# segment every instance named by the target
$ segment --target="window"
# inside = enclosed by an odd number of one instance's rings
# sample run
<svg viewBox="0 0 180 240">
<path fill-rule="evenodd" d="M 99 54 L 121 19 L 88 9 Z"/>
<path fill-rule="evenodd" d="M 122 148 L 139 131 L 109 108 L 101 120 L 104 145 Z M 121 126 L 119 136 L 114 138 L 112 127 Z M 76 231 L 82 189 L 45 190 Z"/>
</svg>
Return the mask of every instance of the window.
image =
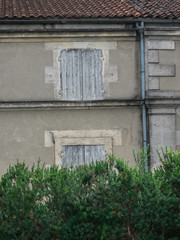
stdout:
<svg viewBox="0 0 180 240">
<path fill-rule="evenodd" d="M 68 152 L 68 150 L 73 149 L 72 146 L 84 146 L 88 150 L 87 146 L 91 147 L 88 149 L 96 149 L 97 146 L 97 150 L 100 154 L 100 151 L 102 154 L 95 155 L 95 156 L 95 158 L 92 150 L 89 150 L 89 159 L 88 157 L 84 158 L 83 163 L 84 165 L 84 163 L 90 161 L 87 159 L 93 160 L 91 159 L 98 160 L 98 162 L 100 158 L 104 161 L 104 151 L 105 153 L 105 159 L 108 155 L 113 153 L 113 147 L 119 148 L 122 144 L 122 129 L 106 129 L 96 130 L 93 129 L 89 130 L 49 130 L 45 131 L 45 146 L 54 148 L 54 160 L 55 164 L 59 166 L 61 168 L 65 162 L 66 157 L 66 152 Z M 69 145 L 69 149 L 65 147 Z M 88 151 L 84 150 L 84 154 Z M 99 155 L 102 157 L 96 157 L 96 156 L 100 156 Z M 88 155 L 87 153 L 86 156 Z M 69 164 L 68 162 L 67 165 Z"/>
<path fill-rule="evenodd" d="M 83 137 L 67 137 L 67 133 L 66 136 L 59 138 L 59 136 L 55 137 L 55 163 L 61 167 L 70 167 L 72 162 L 73 166 L 75 166 L 81 164 L 89 164 L 92 160 L 96 161 L 105 160 L 107 155 L 112 153 L 112 143 L 113 139 L 110 137 L 100 138 L 102 137 L 87 137 L 89 136 Z"/>
<path fill-rule="evenodd" d="M 90 162 L 94 161 L 94 162 L 98 161 L 105 160 L 105 146 L 103 145 L 70 145 L 68 146 L 63 146 L 62 149 L 62 163 L 63 167 L 69 167 L 72 165 L 74 166 L 86 164 L 89 165 Z"/>
<path fill-rule="evenodd" d="M 61 76 L 60 74 L 61 82 L 61 99 L 66 101 L 79 100 L 83 101 L 88 100 L 98 100 L 103 99 L 103 94 L 102 71 L 102 50 L 98 49 L 63 49 L 60 54 L 60 70 Z"/>
</svg>

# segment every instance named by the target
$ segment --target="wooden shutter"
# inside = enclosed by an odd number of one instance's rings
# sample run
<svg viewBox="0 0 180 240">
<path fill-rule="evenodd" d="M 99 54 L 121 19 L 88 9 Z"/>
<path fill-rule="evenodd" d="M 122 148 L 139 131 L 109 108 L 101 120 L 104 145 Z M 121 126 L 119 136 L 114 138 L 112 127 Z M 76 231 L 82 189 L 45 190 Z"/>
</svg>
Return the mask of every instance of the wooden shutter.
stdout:
<svg viewBox="0 0 180 240">
<path fill-rule="evenodd" d="M 81 164 L 81 165 L 85 163 L 84 158 L 84 146 L 63 146 L 62 149 L 62 154 L 63 158 L 62 156 L 63 167 L 70 167 L 72 163 L 73 166 L 79 165 Z"/>
<path fill-rule="evenodd" d="M 102 52 L 101 50 L 89 49 L 83 49 L 82 52 L 82 64 L 83 88 L 83 100 L 98 100 L 102 99 Z"/>
<path fill-rule="evenodd" d="M 84 146 L 85 150 L 84 149 L 85 154 L 84 152 L 85 156 L 85 163 L 88 164 L 93 161 L 99 161 L 103 160 L 104 162 L 105 158 L 105 146 L 103 145 L 95 145 L 97 146 L 87 145 L 89 146 Z"/>
<path fill-rule="evenodd" d="M 103 89 L 102 78 L 102 51 L 98 49 L 63 49 L 60 54 L 60 62 L 61 84 L 61 88 L 62 100 L 99 100 L 103 98 L 103 94 L 102 93 Z"/>
<path fill-rule="evenodd" d="M 63 167 L 70 167 L 72 163 L 73 167 L 74 166 L 86 164 L 88 165 L 92 160 L 95 161 L 105 160 L 105 146 L 103 145 L 79 145 L 81 146 L 77 145 L 73 146 L 69 145 L 71 146 L 63 146 L 62 149 L 62 157 Z"/>
<path fill-rule="evenodd" d="M 69 49 L 67 50 L 63 50 L 61 51 L 60 62 L 61 84 L 61 88 L 62 100 L 82 100 L 82 75 L 81 77 L 82 67 L 81 53 L 79 50 L 73 49 Z"/>
</svg>

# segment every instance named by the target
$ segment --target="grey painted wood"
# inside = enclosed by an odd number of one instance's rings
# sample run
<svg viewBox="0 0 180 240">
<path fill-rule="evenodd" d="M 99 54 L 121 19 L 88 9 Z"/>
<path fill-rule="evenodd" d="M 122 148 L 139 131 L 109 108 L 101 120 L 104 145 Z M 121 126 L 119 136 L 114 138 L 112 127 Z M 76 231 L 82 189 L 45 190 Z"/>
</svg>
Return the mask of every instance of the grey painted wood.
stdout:
<svg viewBox="0 0 180 240">
<path fill-rule="evenodd" d="M 71 163 L 75 168 L 75 166 L 84 164 L 85 160 L 84 155 L 84 146 L 73 146 L 69 145 L 71 146 L 63 146 L 62 149 L 62 159 L 63 167 L 71 167 Z"/>
<path fill-rule="evenodd" d="M 60 58 L 60 63 L 61 83 L 61 88 L 62 100 L 82 100 L 82 79 L 81 74 L 82 70 L 81 57 L 81 53 L 79 50 L 75 49 L 66 49 L 61 51 Z"/>
<path fill-rule="evenodd" d="M 89 146 L 81 145 L 73 146 L 69 145 L 71 146 L 63 146 L 62 149 L 62 159 L 63 167 L 71 167 L 71 162 L 73 166 L 74 167 L 78 165 L 82 165 L 85 164 L 89 165 L 92 161 L 92 159 L 95 163 L 96 161 L 105 160 L 105 146 L 103 145 L 87 145 Z"/>
<path fill-rule="evenodd" d="M 103 160 L 104 162 L 105 158 L 105 146 L 103 145 L 93 146 L 95 145 L 91 145 L 87 146 L 83 146 L 85 147 L 85 162 L 87 165 L 91 163 L 93 160 L 94 162 Z"/>
<path fill-rule="evenodd" d="M 103 98 L 103 93 L 102 95 L 103 90 L 102 75 L 102 51 L 98 49 L 63 49 L 60 54 L 60 61 L 61 83 L 61 88 L 62 100 L 99 100 Z"/>
<path fill-rule="evenodd" d="M 98 100 L 102 99 L 102 90 L 103 92 L 102 85 L 102 52 L 101 50 L 89 49 L 83 49 L 82 52 L 82 56 L 83 62 L 82 60 L 83 70 L 83 100 Z"/>
</svg>

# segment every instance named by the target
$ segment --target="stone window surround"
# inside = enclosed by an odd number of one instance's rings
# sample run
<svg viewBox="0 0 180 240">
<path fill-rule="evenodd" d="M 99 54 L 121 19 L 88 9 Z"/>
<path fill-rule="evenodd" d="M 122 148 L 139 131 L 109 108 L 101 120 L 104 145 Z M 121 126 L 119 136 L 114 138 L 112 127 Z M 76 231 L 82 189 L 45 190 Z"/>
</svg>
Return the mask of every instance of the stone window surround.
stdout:
<svg viewBox="0 0 180 240">
<path fill-rule="evenodd" d="M 109 51 L 117 49 L 117 42 L 115 41 L 111 42 L 97 41 L 90 42 L 86 41 L 82 41 L 76 42 L 55 42 L 45 43 L 45 50 L 49 50 L 52 51 L 53 55 L 53 66 L 45 66 L 45 83 L 48 84 L 54 84 L 54 99 L 59 100 L 61 100 L 60 71 L 60 54 L 61 50 L 66 49 L 101 49 L 103 57 L 102 62 L 102 78 L 104 90 L 104 94 L 105 98 L 110 96 L 109 87 L 109 83 L 118 81 L 118 66 L 116 65 L 110 65 L 109 55 Z"/>
<path fill-rule="evenodd" d="M 62 166 L 62 146 L 70 146 L 75 145 L 73 146 L 84 145 L 104 145 L 105 147 L 105 152 L 107 157 L 108 154 L 112 154 L 112 138 L 62 138 L 60 139 L 56 139 L 55 142 L 55 164 L 60 166 L 61 168 Z"/>
<path fill-rule="evenodd" d="M 113 146 L 118 146 L 122 145 L 122 131 L 121 129 L 118 129 L 114 130 L 62 130 L 56 131 L 58 130 L 50 131 L 45 131 L 45 147 L 54 147 L 55 158 L 54 160 L 55 164 L 60 166 L 61 168 L 62 166 L 62 146 L 73 145 L 103 145 L 105 146 L 105 150 L 107 155 L 113 153 Z"/>
</svg>

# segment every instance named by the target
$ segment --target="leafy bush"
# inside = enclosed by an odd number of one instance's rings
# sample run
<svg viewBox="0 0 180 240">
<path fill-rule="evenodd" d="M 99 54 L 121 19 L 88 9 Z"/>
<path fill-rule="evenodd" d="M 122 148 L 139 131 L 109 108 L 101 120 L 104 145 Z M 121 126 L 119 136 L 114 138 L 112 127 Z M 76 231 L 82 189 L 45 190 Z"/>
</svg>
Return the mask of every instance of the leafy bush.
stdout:
<svg viewBox="0 0 180 240">
<path fill-rule="evenodd" d="M 64 240 L 124 240 L 128 239 L 137 240 L 176 240 L 180 239 L 180 157 L 178 153 L 171 152 L 166 151 L 161 158 L 162 166 L 156 169 L 153 174 L 150 170 L 146 172 L 142 163 L 139 167 L 130 168 L 124 161 L 111 156 L 107 162 L 101 162 L 93 163 L 88 166 L 79 166 L 75 170 L 64 168 L 59 170 L 57 166 L 53 166 L 48 169 L 38 163 L 37 167 L 30 169 L 23 163 L 18 163 L 14 166 L 10 166 L 6 174 L 2 176 L 0 184 L 0 239 L 5 240 L 39 240 L 59 239 Z"/>
</svg>

